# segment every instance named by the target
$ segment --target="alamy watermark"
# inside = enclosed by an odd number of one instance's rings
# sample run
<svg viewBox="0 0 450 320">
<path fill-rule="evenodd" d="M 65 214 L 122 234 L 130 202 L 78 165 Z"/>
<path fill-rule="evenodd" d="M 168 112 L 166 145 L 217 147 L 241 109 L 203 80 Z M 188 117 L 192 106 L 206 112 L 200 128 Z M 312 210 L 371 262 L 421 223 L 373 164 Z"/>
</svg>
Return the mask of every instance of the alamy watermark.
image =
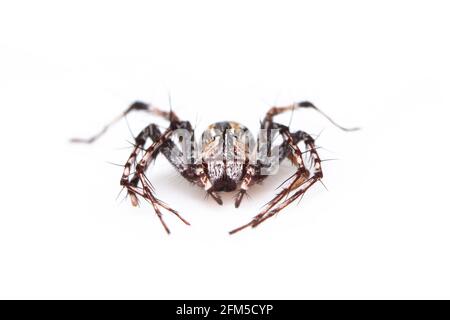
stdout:
<svg viewBox="0 0 450 320">
<path fill-rule="evenodd" d="M 174 140 L 180 142 L 181 150 L 177 148 L 172 148 L 171 152 L 173 157 L 182 157 L 185 164 L 195 164 L 215 162 L 240 163 L 247 163 L 251 165 L 260 165 L 262 175 L 273 175 L 277 173 L 280 163 L 280 149 L 279 145 L 271 145 L 279 133 L 278 129 L 260 129 L 256 142 L 250 131 L 246 130 L 238 130 L 228 129 L 224 132 L 217 129 L 212 129 L 204 132 L 199 142 L 194 141 L 192 132 L 186 129 L 175 129 L 171 135 Z"/>
</svg>

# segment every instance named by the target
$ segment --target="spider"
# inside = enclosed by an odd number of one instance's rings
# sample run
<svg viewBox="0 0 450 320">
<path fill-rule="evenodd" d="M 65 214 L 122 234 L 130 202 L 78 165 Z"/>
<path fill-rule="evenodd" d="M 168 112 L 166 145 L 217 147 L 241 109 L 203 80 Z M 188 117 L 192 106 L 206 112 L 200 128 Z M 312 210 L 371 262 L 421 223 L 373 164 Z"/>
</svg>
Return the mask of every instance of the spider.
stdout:
<svg viewBox="0 0 450 320">
<path fill-rule="evenodd" d="M 236 192 L 235 207 L 239 207 L 244 196 L 252 185 L 258 184 L 267 178 L 274 163 L 280 163 L 287 158 L 296 169 L 295 173 L 285 182 L 286 186 L 262 208 L 260 212 L 249 222 L 229 232 L 233 234 L 246 228 L 255 227 L 276 214 L 300 197 L 312 186 L 323 178 L 321 162 L 313 137 L 305 131 L 290 132 L 289 127 L 274 121 L 274 117 L 282 113 L 303 108 L 314 109 L 325 117 L 334 125 L 344 131 L 353 131 L 359 128 L 345 128 L 339 125 L 309 101 L 298 102 L 288 106 L 274 107 L 270 108 L 260 123 L 260 132 L 256 145 L 248 129 L 237 122 L 218 122 L 209 126 L 202 135 L 202 145 L 199 151 L 195 142 L 193 127 L 190 122 L 181 120 L 172 110 L 164 111 L 148 103 L 136 101 L 117 117 L 103 128 L 100 132 L 88 139 L 71 139 L 77 143 L 92 143 L 102 136 L 113 124 L 134 111 L 144 111 L 163 118 L 169 122 L 169 127 L 162 132 L 154 122 L 144 128 L 134 139 L 133 150 L 124 166 L 120 184 L 125 188 L 133 206 L 139 205 L 139 197 L 149 202 L 152 206 L 166 232 L 171 233 L 163 218 L 162 209 L 169 211 L 187 225 L 191 225 L 178 212 L 156 197 L 154 188 L 145 174 L 150 164 L 161 153 L 186 180 L 204 189 L 219 205 L 223 204 L 219 192 Z M 277 148 L 273 145 L 275 141 L 273 130 L 282 138 L 282 142 Z M 311 166 L 305 165 L 304 154 L 310 154 Z M 182 152 L 174 137 L 178 137 L 179 142 L 184 142 Z M 267 155 L 251 161 L 256 153 Z M 302 152 L 298 145 L 301 141 L 307 149 Z M 146 144 L 148 140 L 152 141 L 151 145 Z M 185 134 L 179 135 L 180 130 Z"/>
</svg>

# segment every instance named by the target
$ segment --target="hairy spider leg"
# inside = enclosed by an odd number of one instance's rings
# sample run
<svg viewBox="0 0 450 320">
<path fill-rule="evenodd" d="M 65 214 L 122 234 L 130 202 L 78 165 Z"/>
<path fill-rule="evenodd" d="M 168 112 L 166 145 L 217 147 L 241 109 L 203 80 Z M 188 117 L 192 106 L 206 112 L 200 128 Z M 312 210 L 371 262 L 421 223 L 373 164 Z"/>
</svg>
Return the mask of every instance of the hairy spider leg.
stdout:
<svg viewBox="0 0 450 320">
<path fill-rule="evenodd" d="M 186 162 L 182 152 L 176 144 L 170 139 L 166 139 L 166 141 L 161 145 L 160 150 L 156 151 L 153 156 L 155 159 L 159 153 L 162 153 L 177 171 L 187 180 L 192 183 L 202 186 L 195 171 L 195 166 L 192 165 L 193 161 L 194 160 L 190 159 L 191 162 Z M 143 150 L 145 144 L 146 138 L 150 138 L 154 142 L 160 140 L 162 136 L 162 134 L 159 128 L 156 124 L 149 124 L 136 138 L 136 146 L 140 147 L 137 149 Z M 179 123 L 172 122 L 171 127 L 174 128 L 190 128 L 189 131 L 192 132 L 189 122 L 177 122 Z M 131 183 L 137 186 L 139 179 L 135 174 L 131 180 Z M 145 167 L 144 171 L 148 169 Z"/>
<path fill-rule="evenodd" d="M 235 207 L 238 208 L 242 201 L 243 197 L 251 186 L 256 183 L 260 183 L 270 175 L 261 175 L 261 167 L 265 164 L 259 163 L 256 165 L 248 165 L 242 182 L 239 190 L 235 197 Z M 292 153 L 292 149 L 284 138 L 279 147 L 279 158 L 278 160 L 280 164 L 286 157 L 290 157 Z M 298 133 L 292 134 L 293 144 L 297 144 L 301 141 L 302 137 Z M 271 146 L 272 142 L 269 137 L 267 141 L 270 142 L 269 146 Z"/>
<path fill-rule="evenodd" d="M 301 196 L 314 184 L 318 181 L 323 178 L 322 166 L 321 165 L 321 160 L 316 150 L 315 142 L 313 138 L 305 132 L 299 131 L 295 133 L 302 136 L 302 140 L 304 140 L 305 145 L 309 148 L 313 162 L 313 166 L 314 170 L 312 177 L 305 181 L 300 185 L 301 189 L 297 191 L 291 196 L 285 200 L 276 207 L 269 212 L 263 217 L 252 223 L 252 227 L 255 227 L 262 223 L 262 222 L 275 215 L 291 203 L 297 199 Z"/>
<path fill-rule="evenodd" d="M 359 130 L 359 128 L 347 128 L 338 124 L 330 117 L 310 102 L 307 101 L 293 103 L 292 105 L 279 107 L 275 106 L 270 108 L 261 124 L 262 129 L 278 128 L 283 130 L 282 135 L 284 140 L 280 147 L 280 163 L 286 156 L 290 159 L 292 163 L 298 167 L 297 171 L 290 185 L 284 189 L 266 205 L 263 211 L 259 214 L 249 223 L 239 228 L 232 230 L 231 234 L 239 231 L 249 226 L 254 227 L 268 218 L 266 215 L 271 208 L 278 204 L 280 205 L 274 209 L 269 213 L 269 217 L 274 215 L 293 201 L 303 194 L 316 182 L 323 177 L 321 166 L 320 159 L 317 153 L 314 141 L 311 137 L 302 131 L 291 134 L 287 127 L 273 122 L 275 116 L 285 112 L 303 108 L 311 108 L 317 111 L 334 125 L 344 131 L 352 131 Z M 235 207 L 239 206 L 244 195 L 251 184 L 264 180 L 267 176 L 262 175 L 257 172 L 261 167 L 261 163 L 254 172 L 246 172 L 246 174 L 240 190 L 236 197 Z M 309 173 L 304 166 L 297 144 L 304 139 L 305 146 L 309 146 L 314 164 L 314 175 L 309 179 Z M 293 190 L 303 186 L 301 185 L 306 184 L 303 188 L 280 204 L 278 203 Z M 268 136 L 268 148 L 271 149 L 272 140 Z"/>
<path fill-rule="evenodd" d="M 154 159 L 161 147 L 170 137 L 173 132 L 170 128 L 163 133 L 159 139 L 151 144 L 145 151 L 142 158 L 136 166 L 135 176 L 139 178 L 140 183 L 142 184 L 142 189 L 135 185 L 137 183 L 129 181 L 130 171 L 131 166 L 136 162 L 141 146 L 136 146 L 124 167 L 124 171 L 121 180 L 121 185 L 127 188 L 129 194 L 133 205 L 137 205 L 138 203 L 137 195 L 139 195 L 152 204 L 154 210 L 167 233 L 171 233 L 164 220 L 160 208 L 162 207 L 175 215 L 186 224 L 189 225 L 187 221 L 181 217 L 179 213 L 168 206 L 156 197 L 150 182 L 145 175 L 145 171 L 147 168 L 150 161 Z"/>
<path fill-rule="evenodd" d="M 272 107 L 267 113 L 262 123 L 269 123 L 273 121 L 274 116 L 278 115 L 287 111 L 292 111 L 296 109 L 305 108 L 310 108 L 315 110 L 318 112 L 328 120 L 335 126 L 340 129 L 344 131 L 355 131 L 361 129 L 357 127 L 347 128 L 342 126 L 336 123 L 331 117 L 326 114 L 320 109 L 310 102 L 308 101 L 301 102 L 297 102 L 292 104 L 293 105 L 278 107 Z"/>
<path fill-rule="evenodd" d="M 145 111 L 157 116 L 161 117 L 171 122 L 173 121 L 178 122 L 179 118 L 171 110 L 170 112 L 164 111 L 150 104 L 138 101 L 137 101 L 132 104 L 123 112 L 103 127 L 98 133 L 94 135 L 89 138 L 74 138 L 69 141 L 76 143 L 85 143 L 89 144 L 94 142 L 107 132 L 107 130 L 114 124 L 123 118 L 130 113 L 134 111 Z"/>
<path fill-rule="evenodd" d="M 194 131 L 190 123 L 186 121 L 172 121 L 170 126 L 173 130 L 180 129 L 188 130 L 190 134 L 190 158 L 187 164 L 182 152 L 176 144 L 170 139 L 168 139 L 162 144 L 160 149 L 154 154 L 154 158 L 156 158 L 158 152 L 160 151 L 183 177 L 190 182 L 205 189 L 205 190 L 217 203 L 221 205 L 222 201 L 218 193 L 211 190 L 211 183 L 208 177 L 204 171 L 202 165 L 195 163 L 195 138 Z M 148 135 L 153 141 L 158 141 L 161 137 L 161 132 L 156 125 L 150 125 L 150 129 Z M 135 174 L 131 181 L 136 187 L 140 180 L 139 176 Z M 147 167 L 143 169 L 146 171 Z"/>
<path fill-rule="evenodd" d="M 223 204 L 217 193 L 209 191 L 207 187 L 210 183 L 208 178 L 199 165 L 195 163 L 194 154 L 195 142 L 194 131 L 190 123 L 186 121 L 180 121 L 179 117 L 172 111 L 164 111 L 148 103 L 136 101 L 117 117 L 103 127 L 101 131 L 87 139 L 79 138 L 70 139 L 73 143 L 85 143 L 89 144 L 94 142 L 104 134 L 114 124 L 133 111 L 145 111 L 149 113 L 163 118 L 170 122 L 169 128 L 163 135 L 156 124 L 151 124 L 142 130 L 135 139 L 135 145 L 124 167 L 124 171 L 121 180 L 121 185 L 127 188 L 132 203 L 135 207 L 139 203 L 137 195 L 141 196 L 152 204 L 166 231 L 170 232 L 162 217 L 159 206 L 164 208 L 170 211 L 176 215 L 184 222 L 190 224 L 175 211 L 155 197 L 151 185 L 145 176 L 145 172 L 150 162 L 156 158 L 160 152 L 164 155 L 171 164 L 179 171 L 182 176 L 190 182 L 205 188 L 219 204 Z M 169 138 L 175 129 L 187 129 L 191 134 L 191 156 L 189 164 L 185 162 L 181 151 L 178 146 Z M 136 163 L 140 152 L 145 150 L 144 157 L 147 157 L 146 161 L 141 160 L 137 166 Z M 153 140 L 153 145 L 146 150 L 144 148 L 148 139 Z M 131 170 L 133 165 L 137 168 L 130 181 Z M 138 187 L 140 182 L 143 188 Z"/>
<path fill-rule="evenodd" d="M 286 126 L 275 123 L 272 123 L 272 127 L 275 128 L 280 129 L 280 132 L 285 140 L 291 151 L 286 155 L 297 168 L 297 170 L 292 179 L 289 185 L 285 188 L 266 204 L 262 211 L 257 215 L 248 223 L 234 230 L 230 231 L 230 235 L 250 226 L 252 226 L 265 216 L 270 210 L 281 202 L 283 198 L 287 197 L 289 193 L 299 188 L 309 177 L 309 172 L 306 168 L 302 157 L 302 153 L 296 143 L 292 135 Z"/>
</svg>

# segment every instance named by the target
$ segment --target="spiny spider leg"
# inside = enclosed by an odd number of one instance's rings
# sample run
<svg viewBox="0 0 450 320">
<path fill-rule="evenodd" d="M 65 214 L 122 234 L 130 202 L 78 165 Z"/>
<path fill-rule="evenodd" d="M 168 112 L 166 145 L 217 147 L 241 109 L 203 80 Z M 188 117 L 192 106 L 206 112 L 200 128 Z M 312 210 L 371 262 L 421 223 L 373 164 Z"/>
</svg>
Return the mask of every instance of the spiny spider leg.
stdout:
<svg viewBox="0 0 450 320">
<path fill-rule="evenodd" d="M 311 152 L 311 157 L 313 162 L 314 170 L 312 177 L 302 183 L 301 189 L 296 192 L 291 196 L 269 212 L 267 215 L 252 224 L 252 227 L 255 227 L 264 221 L 273 216 L 304 194 L 310 187 L 318 181 L 323 178 L 322 166 L 321 165 L 321 160 L 316 150 L 314 139 L 310 135 L 305 132 L 299 131 L 300 134 L 303 135 L 303 139 L 306 146 L 310 148 Z"/>
<path fill-rule="evenodd" d="M 156 107 L 149 104 L 137 101 L 132 104 L 123 112 L 106 125 L 96 134 L 89 138 L 72 138 L 70 141 L 74 143 L 85 143 L 89 144 L 94 142 L 104 134 L 105 134 L 108 129 L 114 124 L 123 118 L 130 113 L 134 111 L 145 111 L 157 116 L 159 116 L 171 122 L 173 121 L 177 122 L 179 119 L 172 111 L 168 112 L 167 111 L 163 111 Z"/>
<path fill-rule="evenodd" d="M 194 170 L 185 160 L 181 151 L 175 143 L 170 139 L 166 139 L 159 149 L 152 155 L 155 159 L 159 153 L 162 153 L 177 171 L 190 182 L 196 183 L 197 178 Z M 147 138 L 150 138 L 153 142 L 161 140 L 162 134 L 156 124 L 151 124 L 143 130 L 136 138 L 135 146 L 140 150 L 145 150 L 143 145 L 145 144 Z M 178 122 L 180 123 L 173 122 L 170 126 L 176 129 L 180 127 L 189 127 L 191 124 L 184 122 Z M 135 174 L 131 180 L 132 184 L 137 186 L 139 182 L 139 177 Z M 144 167 L 144 171 L 148 170 Z"/>
<path fill-rule="evenodd" d="M 151 114 L 162 117 L 170 122 L 169 129 L 163 135 L 156 124 L 151 124 L 142 130 L 135 139 L 134 147 L 125 165 L 121 181 L 121 185 L 127 189 L 133 206 L 137 206 L 139 202 L 137 195 L 141 196 L 152 204 L 165 229 L 170 232 L 163 220 L 159 207 L 161 207 L 171 212 L 180 218 L 184 223 L 189 224 L 177 212 L 155 197 L 153 189 L 150 183 L 144 173 L 147 170 L 149 163 L 162 153 L 181 175 L 187 180 L 192 183 L 202 187 L 220 204 L 223 204 L 218 193 L 210 190 L 211 183 L 207 175 L 201 167 L 195 163 L 194 154 L 195 142 L 194 131 L 190 123 L 186 121 L 180 121 L 179 117 L 173 112 L 164 111 L 150 104 L 137 101 L 132 104 L 122 113 L 112 121 L 106 125 L 100 132 L 87 139 L 74 138 L 70 142 L 81 143 L 93 143 L 105 133 L 110 127 L 128 114 L 133 111 L 145 111 Z M 171 133 L 177 129 L 184 129 L 191 133 L 191 156 L 187 164 L 181 151 L 170 138 Z M 146 151 L 140 163 L 136 165 L 137 159 L 141 151 Z M 145 150 L 145 144 L 148 139 L 152 140 L 153 144 L 149 149 Z M 136 169 L 132 175 L 131 170 L 134 165 Z M 141 183 L 142 188 L 138 187 Z"/>
<path fill-rule="evenodd" d="M 204 190 L 220 205 L 224 204 L 217 192 L 211 190 L 211 183 L 201 164 L 199 165 L 195 164 L 195 138 L 194 131 L 190 123 L 186 121 L 172 121 L 170 124 L 170 128 L 174 130 L 179 129 L 186 129 L 191 135 L 190 140 L 190 148 L 191 146 L 189 163 L 187 163 L 181 151 L 175 143 L 170 139 L 166 139 L 159 149 L 154 155 L 155 158 L 160 151 L 180 174 L 187 180 L 192 183 L 204 188 Z M 156 125 L 149 125 L 149 136 L 154 141 L 160 140 L 162 135 L 161 132 Z M 139 178 L 136 174 L 130 181 L 136 186 L 139 182 Z M 187 139 L 189 137 L 183 137 L 183 139 Z M 145 167 L 143 171 L 147 171 Z"/>
<path fill-rule="evenodd" d="M 237 209 L 240 205 L 244 196 L 251 185 L 257 182 L 261 182 L 269 176 L 260 174 L 261 166 L 264 164 L 260 163 L 257 166 L 249 165 L 244 175 L 243 181 L 242 181 L 239 192 L 235 195 L 235 206 Z M 309 102 L 302 102 L 286 107 L 273 107 L 267 112 L 265 117 L 261 124 L 261 129 L 275 129 L 275 125 L 273 121 L 274 116 L 295 109 L 296 105 L 309 105 Z M 290 147 L 285 138 L 283 142 L 279 148 L 279 164 L 287 157 L 291 154 Z M 267 150 L 272 150 L 272 143 L 273 143 L 270 131 L 267 131 Z M 293 144 L 297 144 L 299 142 L 294 135 L 293 138 Z M 282 196 L 281 194 L 276 197 Z M 259 139 L 258 142 L 259 145 Z"/>
<path fill-rule="evenodd" d="M 309 175 L 300 175 L 296 174 L 294 179 L 289 186 L 279 193 L 274 199 L 270 201 L 266 208 L 262 212 L 256 216 L 248 223 L 231 231 L 230 234 L 233 234 L 250 226 L 254 228 L 269 218 L 273 216 L 304 194 L 313 184 L 320 180 L 323 176 L 321 164 L 321 161 L 315 147 L 314 139 L 308 134 L 302 131 L 299 131 L 291 135 L 296 137 L 298 141 L 304 141 L 305 145 L 309 148 L 314 164 L 314 171 L 313 176 L 309 178 Z M 301 188 L 292 195 L 280 203 L 281 199 L 286 196 L 292 191 L 299 188 Z M 274 208 L 271 211 L 270 208 Z"/>
<path fill-rule="evenodd" d="M 326 114 L 320 109 L 308 101 L 304 101 L 302 102 L 298 102 L 293 104 L 289 106 L 277 107 L 273 107 L 267 112 L 266 117 L 265 117 L 263 122 L 265 123 L 269 123 L 273 121 L 273 117 L 287 111 L 291 111 L 296 109 L 305 108 L 311 108 L 317 111 L 318 112 L 328 120 L 335 126 L 344 131 L 355 131 L 361 129 L 357 127 L 351 128 L 347 128 L 340 125 L 335 122 L 331 117 Z"/>
<path fill-rule="evenodd" d="M 170 234 L 170 231 L 163 219 L 160 207 L 161 207 L 173 213 L 185 223 L 189 226 L 189 223 L 179 215 L 179 213 L 163 203 L 155 197 L 152 187 L 145 175 L 145 171 L 148 167 L 149 163 L 154 159 L 161 147 L 170 137 L 173 133 L 173 130 L 169 128 L 162 134 L 160 138 L 144 151 L 142 158 L 136 166 L 135 176 L 138 177 L 142 185 L 142 192 L 137 193 L 136 183 L 129 182 L 130 169 L 131 165 L 136 161 L 137 153 L 136 151 L 137 147 L 133 151 L 125 166 L 122 178 L 121 179 L 121 185 L 127 188 L 129 194 L 133 205 L 137 205 L 137 198 L 136 194 L 138 194 L 151 203 L 166 232 Z"/>
<path fill-rule="evenodd" d="M 302 157 L 302 153 L 298 147 L 294 142 L 294 139 L 287 127 L 279 124 L 273 123 L 273 128 L 278 128 L 283 137 L 291 149 L 290 155 L 288 156 L 291 161 L 297 168 L 297 170 L 291 183 L 278 194 L 270 201 L 268 203 L 260 213 L 253 218 L 251 222 L 239 228 L 233 230 L 229 233 L 231 234 L 235 233 L 249 226 L 263 218 L 265 215 L 285 197 L 287 197 L 290 192 L 300 187 L 305 181 L 309 176 L 309 172 L 306 168 Z"/>
<path fill-rule="evenodd" d="M 294 196 L 297 196 L 289 202 L 289 198 L 280 204 L 281 209 L 276 208 L 271 211 L 272 215 L 279 211 L 304 193 L 313 184 L 322 178 L 322 174 L 320 162 L 313 139 L 308 135 L 301 131 L 291 134 L 285 129 L 286 127 L 273 122 L 273 118 L 277 115 L 289 111 L 302 108 L 312 108 L 329 120 L 335 126 L 344 131 L 352 131 L 359 130 L 359 128 L 346 128 L 339 125 L 330 117 L 310 102 L 305 101 L 295 103 L 289 106 L 279 107 L 273 107 L 267 112 L 265 117 L 261 124 L 261 129 L 279 129 L 283 131 L 284 140 L 280 147 L 280 152 L 279 157 L 280 163 L 287 156 L 293 164 L 304 168 L 299 168 L 294 177 L 295 177 L 289 186 L 284 189 L 267 204 L 263 211 L 259 214 L 249 223 L 241 227 L 231 231 L 230 233 L 234 233 L 243 229 L 249 226 L 255 226 L 268 218 L 264 217 L 270 209 L 279 203 L 283 197 L 288 196 L 289 192 L 298 188 L 307 183 L 305 188 L 296 192 Z M 302 153 L 298 149 L 297 145 L 301 140 L 305 140 L 305 144 L 311 148 L 308 150 L 312 155 L 311 161 L 314 161 L 315 171 L 313 177 L 309 179 L 309 172 L 304 167 L 303 160 L 301 157 Z M 265 179 L 267 175 L 254 174 L 252 175 L 247 172 L 240 190 L 236 197 L 235 207 L 238 207 L 249 185 L 256 181 L 260 182 Z M 272 140 L 268 136 L 268 147 L 271 148 Z M 320 172 L 317 172 L 317 166 L 319 166 Z M 303 174 L 299 172 L 303 170 Z"/>
<path fill-rule="evenodd" d="M 141 188 L 133 187 L 134 186 L 129 186 L 128 190 L 131 190 L 136 194 L 142 197 L 151 204 L 154 208 L 156 213 L 163 225 L 163 226 L 168 233 L 170 233 L 170 231 L 164 221 L 162 217 L 162 215 L 158 207 L 154 205 L 155 203 L 158 205 L 171 212 L 187 225 L 191 224 L 186 220 L 175 210 L 171 208 L 166 204 L 157 198 L 152 195 L 151 194 L 152 200 L 151 202 L 147 197 L 150 195 L 146 195 Z"/>
<path fill-rule="evenodd" d="M 255 165 L 249 164 L 244 174 L 242 183 L 238 192 L 235 197 L 235 206 L 237 209 L 240 205 L 244 196 L 247 192 L 250 186 L 256 183 L 260 183 L 270 175 L 261 175 L 261 167 L 265 164 L 259 163 Z M 291 148 L 283 136 L 283 141 L 279 148 L 279 154 L 278 163 L 280 163 L 287 157 L 292 153 Z M 261 124 L 261 128 L 264 129 L 265 127 L 274 128 L 276 127 L 272 120 L 265 119 Z M 267 148 L 268 150 L 272 148 L 272 141 L 269 130 L 268 132 L 267 141 Z M 301 140 L 295 135 L 293 135 L 293 144 L 297 144 Z M 273 152 L 271 150 L 271 155 Z"/>
<path fill-rule="evenodd" d="M 161 134 L 156 125 L 151 125 L 136 138 L 136 146 L 125 166 L 124 173 L 121 180 L 121 184 L 127 188 L 133 205 L 137 205 L 137 200 L 136 193 L 151 203 L 157 215 L 167 232 L 171 233 L 164 221 L 159 206 L 171 212 L 186 224 L 190 225 L 180 214 L 161 201 L 155 196 L 153 188 L 145 174 L 151 161 L 155 159 L 160 152 L 166 157 L 169 161 L 180 173 L 185 178 L 189 181 L 195 184 L 206 187 L 211 184 L 206 174 L 202 171 L 196 172 L 196 164 L 186 164 L 184 160 L 181 152 L 175 144 L 170 139 L 175 129 L 182 128 L 192 131 L 191 125 L 187 122 L 171 122 L 170 128 Z M 130 181 L 130 167 L 135 163 L 139 151 L 143 149 L 146 137 L 150 137 L 154 142 L 150 147 L 146 149 L 140 161 L 136 166 L 136 171 Z M 209 192 L 218 203 L 221 204 L 221 198 L 214 192 Z M 140 182 L 142 186 L 142 192 L 136 192 L 136 188 Z"/>
</svg>

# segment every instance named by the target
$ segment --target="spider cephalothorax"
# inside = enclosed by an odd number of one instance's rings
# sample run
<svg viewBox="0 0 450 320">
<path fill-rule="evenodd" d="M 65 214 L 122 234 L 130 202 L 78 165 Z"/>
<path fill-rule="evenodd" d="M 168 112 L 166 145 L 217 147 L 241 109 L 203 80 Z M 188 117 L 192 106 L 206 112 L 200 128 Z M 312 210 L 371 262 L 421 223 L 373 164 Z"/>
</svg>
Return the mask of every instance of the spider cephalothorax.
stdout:
<svg viewBox="0 0 450 320">
<path fill-rule="evenodd" d="M 222 204 L 220 192 L 236 192 L 235 207 L 238 208 L 244 196 L 252 185 L 262 182 L 266 177 L 274 172 L 273 168 L 287 158 L 296 168 L 295 174 L 286 182 L 286 186 L 248 223 L 229 232 L 234 233 L 248 227 L 255 227 L 281 210 L 304 194 L 311 186 L 323 177 L 321 163 L 313 138 L 304 131 L 291 132 L 288 127 L 273 120 L 274 116 L 287 111 L 302 108 L 312 108 L 324 115 L 335 125 L 345 131 L 357 130 L 357 128 L 347 129 L 339 126 L 310 102 L 306 101 L 283 107 L 272 107 L 261 122 L 260 131 L 256 140 L 247 128 L 236 122 L 219 122 L 211 125 L 203 132 L 201 142 L 196 143 L 193 129 L 189 121 L 181 121 L 173 111 L 167 112 L 147 103 L 135 102 L 124 112 L 98 134 L 89 139 L 72 139 L 73 142 L 91 143 L 105 133 L 109 126 L 132 111 L 142 110 L 169 120 L 169 127 L 162 132 L 156 124 L 150 124 L 137 135 L 133 149 L 125 165 L 120 183 L 127 191 L 133 205 L 138 205 L 140 197 L 150 202 L 168 234 L 169 230 L 162 217 L 161 208 L 168 210 L 189 225 L 178 213 L 156 197 L 155 192 L 145 173 L 149 165 L 159 154 L 163 154 L 185 179 L 203 188 L 217 203 Z M 313 165 L 308 169 L 303 159 L 307 152 L 310 156 Z M 274 132 L 282 138 L 281 144 L 274 146 Z M 299 147 L 298 143 L 303 143 L 306 149 L 302 152 Z M 152 141 L 151 145 L 146 144 L 148 140 Z"/>
<path fill-rule="evenodd" d="M 202 140 L 201 157 L 198 159 L 201 160 L 202 166 L 208 177 L 211 184 L 211 191 L 221 192 L 219 191 L 230 192 L 236 190 L 244 174 L 247 165 L 249 161 L 249 146 L 253 141 L 250 131 L 245 127 L 235 122 L 221 122 L 210 125 L 202 135 Z"/>
</svg>

